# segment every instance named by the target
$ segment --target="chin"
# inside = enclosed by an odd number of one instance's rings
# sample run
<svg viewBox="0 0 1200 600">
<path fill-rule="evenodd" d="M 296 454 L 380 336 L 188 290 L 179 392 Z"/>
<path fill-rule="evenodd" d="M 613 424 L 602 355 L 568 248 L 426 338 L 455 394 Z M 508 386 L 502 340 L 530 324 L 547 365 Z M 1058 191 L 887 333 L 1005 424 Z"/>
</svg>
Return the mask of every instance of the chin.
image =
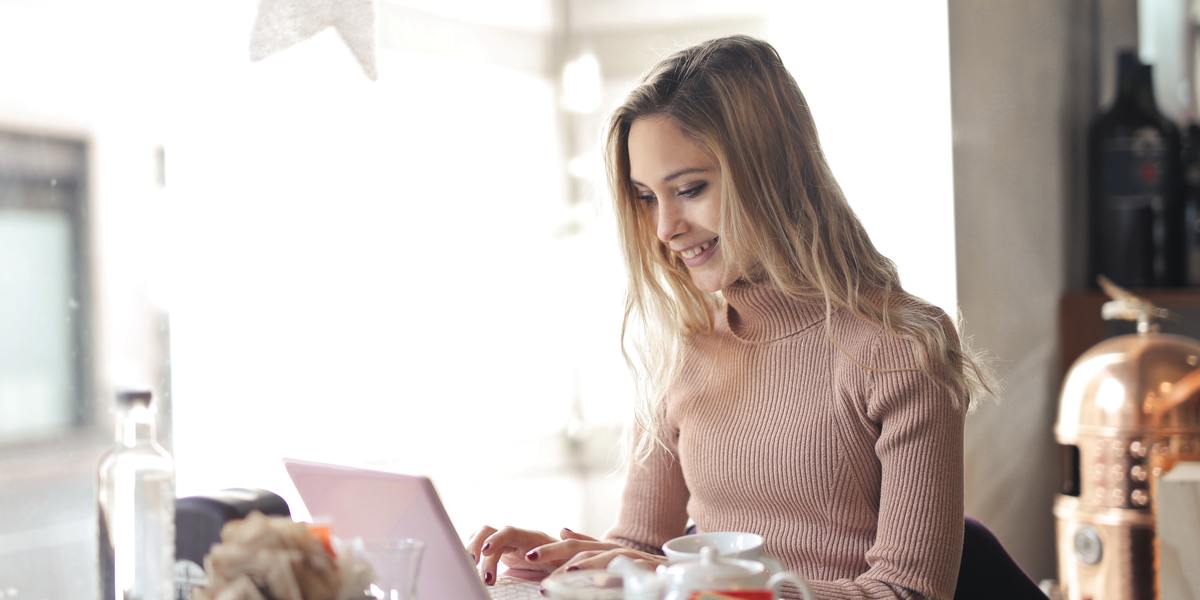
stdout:
<svg viewBox="0 0 1200 600">
<path fill-rule="evenodd" d="M 692 275 L 692 281 L 696 288 L 704 292 L 713 293 L 721 290 L 724 286 L 721 278 L 715 274 L 706 274 L 700 276 Z"/>
</svg>

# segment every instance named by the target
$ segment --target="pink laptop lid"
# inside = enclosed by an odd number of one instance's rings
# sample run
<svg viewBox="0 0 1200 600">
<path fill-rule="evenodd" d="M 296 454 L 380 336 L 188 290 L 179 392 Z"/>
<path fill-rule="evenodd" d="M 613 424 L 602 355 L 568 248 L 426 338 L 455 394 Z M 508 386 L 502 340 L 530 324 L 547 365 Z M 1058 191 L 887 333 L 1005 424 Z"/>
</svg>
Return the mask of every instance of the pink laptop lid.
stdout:
<svg viewBox="0 0 1200 600">
<path fill-rule="evenodd" d="M 310 514 L 315 518 L 331 519 L 333 535 L 343 539 L 416 538 L 425 543 L 418 584 L 419 600 L 488 600 L 489 595 L 483 585 L 430 480 L 423 477 L 284 458 L 284 465 Z"/>
</svg>

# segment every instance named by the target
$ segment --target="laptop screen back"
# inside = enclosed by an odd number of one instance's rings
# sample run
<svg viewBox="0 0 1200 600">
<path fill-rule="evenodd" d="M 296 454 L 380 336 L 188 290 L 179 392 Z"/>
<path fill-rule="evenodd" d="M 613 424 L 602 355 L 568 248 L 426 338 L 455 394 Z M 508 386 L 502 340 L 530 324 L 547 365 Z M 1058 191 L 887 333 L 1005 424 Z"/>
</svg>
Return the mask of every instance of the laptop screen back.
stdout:
<svg viewBox="0 0 1200 600">
<path fill-rule="evenodd" d="M 284 459 L 284 464 L 310 514 L 316 519 L 329 519 L 334 535 L 340 538 L 387 539 L 416 538 L 426 543 L 420 568 L 418 595 L 419 600 L 487 600 L 488 596 L 430 480 L 423 477 L 289 459 Z"/>
</svg>

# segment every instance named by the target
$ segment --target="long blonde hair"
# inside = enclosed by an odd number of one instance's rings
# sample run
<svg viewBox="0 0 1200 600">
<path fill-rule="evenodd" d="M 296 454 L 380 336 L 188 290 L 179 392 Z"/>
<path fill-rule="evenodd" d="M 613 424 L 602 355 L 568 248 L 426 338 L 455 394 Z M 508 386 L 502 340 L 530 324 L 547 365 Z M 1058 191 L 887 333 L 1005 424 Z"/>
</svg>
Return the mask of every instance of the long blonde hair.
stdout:
<svg viewBox="0 0 1200 600">
<path fill-rule="evenodd" d="M 952 323 L 936 317 L 941 311 L 903 291 L 894 263 L 876 250 L 827 166 L 808 105 L 775 49 L 765 42 L 742 35 L 711 40 L 675 53 L 654 67 L 613 116 L 608 129 L 606 159 L 629 278 L 621 347 L 640 384 L 636 456 L 645 460 L 655 445 L 665 442 L 663 396 L 680 363 L 682 345 L 689 335 L 713 330 L 715 311 L 724 305 L 720 296 L 697 290 L 682 262 L 657 239 L 654 226 L 631 181 L 627 141 L 633 121 L 651 115 L 667 115 L 713 156 L 722 176 L 720 237 L 726 263 L 752 265 L 744 278 L 772 285 L 798 300 L 825 303 L 825 335 L 843 353 L 829 326 L 831 313 L 839 307 L 912 341 L 919 368 L 949 390 L 955 401 L 967 407 L 973 398 L 992 389 L 991 376 L 983 361 L 959 342 Z"/>
</svg>

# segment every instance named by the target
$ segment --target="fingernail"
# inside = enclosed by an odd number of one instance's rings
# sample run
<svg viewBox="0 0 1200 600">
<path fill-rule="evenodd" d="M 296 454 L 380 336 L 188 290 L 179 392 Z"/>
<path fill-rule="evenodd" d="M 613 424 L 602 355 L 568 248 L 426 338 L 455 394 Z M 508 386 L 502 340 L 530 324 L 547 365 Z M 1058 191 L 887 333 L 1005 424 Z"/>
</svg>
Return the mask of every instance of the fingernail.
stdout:
<svg viewBox="0 0 1200 600">
<path fill-rule="evenodd" d="M 574 531 L 569 528 L 564 527 L 563 530 L 570 533 L 575 533 Z"/>
<path fill-rule="evenodd" d="M 566 568 L 566 572 L 570 572 L 574 571 L 579 570 L 579 567 L 575 566 L 570 566 Z"/>
<path fill-rule="evenodd" d="M 486 543 L 485 543 L 481 550 L 485 552 L 491 548 L 491 546 L 490 542 Z"/>
<path fill-rule="evenodd" d="M 491 583 L 493 578 L 493 575 L 490 571 L 485 573 L 485 582 L 490 584 Z"/>
<path fill-rule="evenodd" d="M 539 556 L 537 551 L 531 551 L 525 556 L 529 560 L 538 560 L 538 556 Z"/>
</svg>

